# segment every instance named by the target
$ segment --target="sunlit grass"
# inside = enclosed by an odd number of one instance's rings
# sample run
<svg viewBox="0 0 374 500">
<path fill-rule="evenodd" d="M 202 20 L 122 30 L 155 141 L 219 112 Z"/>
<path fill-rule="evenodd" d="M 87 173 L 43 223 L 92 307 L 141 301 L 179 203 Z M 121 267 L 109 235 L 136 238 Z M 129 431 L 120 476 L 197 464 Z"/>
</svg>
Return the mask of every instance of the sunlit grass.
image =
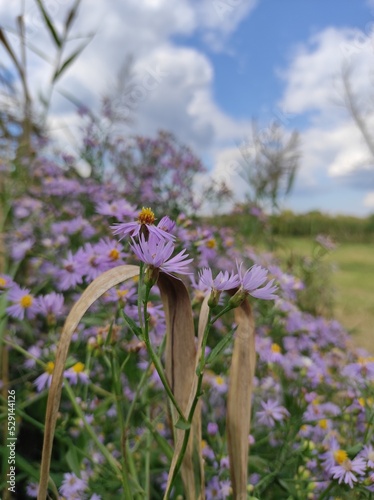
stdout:
<svg viewBox="0 0 374 500">
<path fill-rule="evenodd" d="M 358 243 L 339 243 L 337 248 L 325 257 L 335 267 L 332 276 L 332 284 L 335 290 L 334 299 L 334 317 L 342 323 L 353 335 L 354 342 L 359 346 L 365 348 L 374 353 L 374 253 L 372 244 Z M 312 254 L 313 240 L 306 238 L 284 238 L 280 240 L 281 244 L 277 251 L 283 260 L 292 252 L 296 254 L 308 256 Z"/>
</svg>

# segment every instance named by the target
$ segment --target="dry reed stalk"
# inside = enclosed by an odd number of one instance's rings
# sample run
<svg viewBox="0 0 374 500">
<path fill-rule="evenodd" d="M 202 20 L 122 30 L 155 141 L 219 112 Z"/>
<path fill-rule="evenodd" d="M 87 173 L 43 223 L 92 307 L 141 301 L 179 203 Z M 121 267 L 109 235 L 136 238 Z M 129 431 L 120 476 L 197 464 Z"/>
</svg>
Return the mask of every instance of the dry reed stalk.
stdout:
<svg viewBox="0 0 374 500">
<path fill-rule="evenodd" d="M 254 323 L 253 313 L 249 303 L 246 299 L 240 306 L 234 310 L 236 322 L 238 326 L 235 338 L 231 365 L 229 375 L 229 382 L 227 408 L 227 432 L 228 450 L 230 462 L 230 473 L 233 492 L 233 497 L 237 500 L 247 500 L 248 463 L 249 445 L 248 437 L 250 432 L 251 402 L 256 361 Z"/>
<path fill-rule="evenodd" d="M 88 309 L 95 301 L 112 287 L 136 276 L 139 274 L 139 267 L 131 265 L 122 265 L 105 272 L 95 279 L 87 288 L 71 310 L 65 322 L 61 335 L 56 354 L 55 365 L 48 397 L 46 413 L 40 480 L 38 496 L 38 500 L 45 500 L 47 496 L 51 456 L 58 411 L 60 403 L 65 365 L 72 336 L 78 325 L 81 319 Z"/>
</svg>

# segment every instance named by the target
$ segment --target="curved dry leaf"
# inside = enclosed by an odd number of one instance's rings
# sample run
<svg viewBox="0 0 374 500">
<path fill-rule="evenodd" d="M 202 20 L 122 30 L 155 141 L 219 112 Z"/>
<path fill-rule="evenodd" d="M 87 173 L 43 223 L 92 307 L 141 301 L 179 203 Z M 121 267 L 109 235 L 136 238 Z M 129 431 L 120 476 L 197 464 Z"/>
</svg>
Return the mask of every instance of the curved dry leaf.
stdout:
<svg viewBox="0 0 374 500">
<path fill-rule="evenodd" d="M 228 451 L 230 462 L 230 473 L 233 491 L 233 498 L 240 500 L 246 500 L 247 496 L 248 463 L 249 443 L 248 438 L 250 430 L 251 406 L 256 359 L 255 345 L 254 320 L 252 310 L 247 299 L 240 306 L 234 310 L 236 322 L 238 326 L 235 337 L 232 359 L 229 375 L 229 382 L 227 408 L 227 433 Z"/>
<path fill-rule="evenodd" d="M 158 283 L 164 307 L 167 331 L 166 350 L 165 357 L 167 377 L 174 395 L 184 414 L 188 415 L 188 404 L 193 385 L 196 378 L 195 372 L 196 362 L 196 350 L 193 318 L 190 299 L 187 289 L 182 281 L 164 273 L 160 273 Z M 203 486 L 202 472 L 203 471 L 200 447 L 201 439 L 201 423 L 200 406 L 195 410 L 188 446 L 181 468 L 181 472 L 187 499 L 192 500 L 205 498 L 201 493 Z M 183 440 L 184 430 L 174 428 L 175 448 L 172 464 L 173 469 Z M 172 408 L 172 418 L 175 425 L 178 416 L 174 408 Z"/>
<path fill-rule="evenodd" d="M 49 390 L 46 413 L 41 469 L 38 498 L 38 500 L 45 500 L 47 493 L 51 455 L 58 411 L 60 403 L 63 380 L 63 374 L 70 344 L 72 336 L 78 325 L 81 319 L 88 309 L 97 299 L 114 286 L 138 275 L 140 267 L 132 265 L 121 265 L 105 272 L 95 279 L 87 288 L 71 310 L 65 322 L 61 335 L 56 354 L 55 365 L 51 385 Z"/>
<path fill-rule="evenodd" d="M 188 472 L 188 476 L 183 474 L 183 464 L 182 467 L 182 478 L 186 486 L 186 479 L 190 476 L 192 464 L 194 475 L 192 487 L 186 488 L 187 498 L 191 500 L 205 500 L 205 494 L 204 465 L 202 458 L 201 447 L 202 432 L 201 431 L 201 404 L 200 400 L 195 410 L 188 447 L 186 452 L 191 458 L 186 466 Z M 192 383 L 190 387 L 185 411 L 185 415 L 189 415 L 193 402 L 197 387 L 197 381 L 196 370 L 198 366 L 201 350 L 204 332 L 208 321 L 209 313 L 209 308 L 208 303 L 209 295 L 207 295 L 203 302 L 199 317 L 198 334 L 198 339 L 196 348 L 197 352 L 194 359 Z M 168 491 L 182 445 L 184 434 L 183 430 L 176 433 L 174 453 L 169 472 L 169 477 L 166 489 Z M 198 483 L 194 480 L 197 474 L 199 479 Z M 164 305 L 166 314 L 166 307 Z"/>
</svg>

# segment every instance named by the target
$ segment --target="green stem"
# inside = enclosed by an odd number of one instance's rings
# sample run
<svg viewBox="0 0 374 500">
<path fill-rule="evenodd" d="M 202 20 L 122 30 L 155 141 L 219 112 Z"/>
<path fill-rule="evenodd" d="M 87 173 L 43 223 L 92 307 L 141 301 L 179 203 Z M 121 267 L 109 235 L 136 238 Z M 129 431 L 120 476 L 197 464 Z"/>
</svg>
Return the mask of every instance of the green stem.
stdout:
<svg viewBox="0 0 374 500">
<path fill-rule="evenodd" d="M 323 499 L 328 497 L 328 495 L 331 491 L 333 488 L 335 484 L 334 482 L 330 482 L 329 486 L 327 488 L 320 496 L 318 500 L 323 500 Z"/>
<path fill-rule="evenodd" d="M 117 416 L 119 423 L 121 434 L 121 442 L 122 464 L 122 480 L 124 495 L 125 500 L 132 500 L 133 497 L 131 492 L 129 483 L 128 479 L 127 446 L 126 447 L 127 441 L 126 436 L 127 434 L 123 418 L 123 410 L 121 402 L 122 397 L 122 388 L 120 378 L 120 373 L 117 359 L 113 353 L 111 362 L 112 372 L 112 377 L 115 395 L 116 406 L 117 412 Z"/>
<path fill-rule="evenodd" d="M 153 349 L 149 336 L 149 320 L 147 310 L 147 305 L 150 293 L 150 286 L 147 286 L 145 295 L 144 300 L 144 312 L 143 310 L 144 318 L 144 325 L 143 329 L 144 335 L 144 341 L 146 345 L 147 351 L 153 363 L 162 383 L 165 390 L 168 396 L 175 408 L 181 419 L 186 423 L 186 419 L 179 405 L 176 400 L 165 375 L 163 367 L 157 355 Z"/>
<path fill-rule="evenodd" d="M 46 368 L 46 363 L 43 362 L 18 345 L 4 338 L 1 340 L 6 344 L 10 346 L 15 350 L 21 353 L 22 354 L 27 358 L 31 358 L 45 370 Z"/>
<path fill-rule="evenodd" d="M 148 354 L 149 354 L 157 372 L 160 378 L 164 388 L 168 396 L 175 408 L 178 414 L 183 421 L 187 423 L 187 421 L 172 392 L 164 372 L 164 370 L 160 361 L 153 349 L 149 339 L 148 332 L 145 336 L 145 342 Z"/>
<path fill-rule="evenodd" d="M 143 331 L 144 326 L 143 323 L 143 318 L 141 313 L 142 295 L 142 291 L 144 279 L 144 263 L 140 262 L 139 274 L 138 287 L 138 314 L 140 326 Z"/>
<path fill-rule="evenodd" d="M 189 428 L 184 431 L 183 443 L 180 451 L 177 460 L 168 489 L 165 494 L 164 499 L 168 500 L 176 477 L 179 471 L 183 461 L 187 447 L 191 429 L 191 425 L 198 401 L 201 395 L 201 392 L 204 370 L 206 362 L 205 353 L 205 349 L 210 329 L 213 323 L 217 318 L 217 317 L 211 322 L 211 310 L 209 310 L 208 320 L 205 328 L 201 345 L 201 353 L 198 368 L 196 372 L 198 379 L 197 385 L 193 401 L 188 416 L 188 423 L 190 424 Z"/>
<path fill-rule="evenodd" d="M 145 492 L 145 497 L 146 499 L 150 499 L 150 457 L 151 437 L 152 437 L 151 433 L 149 429 L 147 429 L 146 449 L 145 452 L 145 488 L 144 486 Z M 147 419 L 150 420 L 150 408 L 148 404 L 147 409 Z"/>
<path fill-rule="evenodd" d="M 88 433 L 95 443 L 96 445 L 113 469 L 117 477 L 119 477 L 120 471 L 120 466 L 106 447 L 100 442 L 96 433 L 90 424 L 88 423 L 82 410 L 77 403 L 74 393 L 70 385 L 66 379 L 64 379 L 64 387 L 67 393 L 73 407 L 78 416 L 82 419 L 82 421 Z"/>
</svg>

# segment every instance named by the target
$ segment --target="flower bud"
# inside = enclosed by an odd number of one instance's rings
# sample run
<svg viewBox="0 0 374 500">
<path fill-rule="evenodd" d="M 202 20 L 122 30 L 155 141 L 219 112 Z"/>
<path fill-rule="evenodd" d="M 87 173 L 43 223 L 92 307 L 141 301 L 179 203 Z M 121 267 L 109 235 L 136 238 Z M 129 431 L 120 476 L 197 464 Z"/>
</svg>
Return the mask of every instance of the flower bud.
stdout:
<svg viewBox="0 0 374 500">
<path fill-rule="evenodd" d="M 233 308 L 235 308 L 241 305 L 245 298 L 246 298 L 247 294 L 243 288 L 239 288 L 239 289 L 229 300 L 228 304 Z"/>
<path fill-rule="evenodd" d="M 148 266 L 146 270 L 144 278 L 144 281 L 145 285 L 150 287 L 151 288 L 156 284 L 159 276 L 159 269 L 151 266 Z"/>
</svg>

